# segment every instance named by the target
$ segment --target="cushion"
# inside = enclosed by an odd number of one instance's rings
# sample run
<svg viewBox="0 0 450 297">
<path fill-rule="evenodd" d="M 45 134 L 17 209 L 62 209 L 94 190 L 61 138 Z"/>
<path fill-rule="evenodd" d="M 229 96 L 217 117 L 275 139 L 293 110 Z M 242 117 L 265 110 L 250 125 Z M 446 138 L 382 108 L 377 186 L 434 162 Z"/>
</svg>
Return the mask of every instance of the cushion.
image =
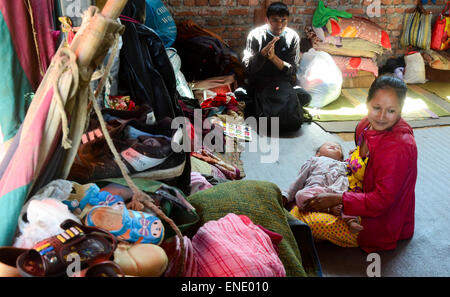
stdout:
<svg viewBox="0 0 450 297">
<path fill-rule="evenodd" d="M 373 22 L 368 19 L 360 17 L 354 16 L 351 18 L 339 18 L 339 22 L 330 19 L 332 31 L 328 31 L 334 36 L 339 36 L 345 38 L 360 38 L 376 44 L 381 46 L 387 49 L 391 49 L 391 45 L 390 43 L 389 36 L 380 26 Z"/>
<path fill-rule="evenodd" d="M 343 77 L 355 77 L 360 69 L 365 71 L 372 72 L 376 76 L 378 76 L 378 67 L 376 63 L 372 59 L 356 57 L 332 56 L 336 64 L 342 72 Z"/>
<path fill-rule="evenodd" d="M 284 266 L 287 276 L 316 276 L 317 272 L 314 267 L 303 267 L 300 252 L 294 237 L 288 223 L 288 214 L 282 206 L 282 196 L 279 188 L 273 183 L 262 181 L 243 180 L 241 181 L 233 181 L 217 185 L 212 188 L 194 194 L 188 197 L 188 201 L 195 207 L 197 212 L 200 216 L 199 227 L 208 221 L 220 219 L 230 213 L 248 216 L 256 225 L 260 225 L 269 230 L 276 233 L 281 234 L 283 238 L 279 245 L 279 257 Z"/>
</svg>

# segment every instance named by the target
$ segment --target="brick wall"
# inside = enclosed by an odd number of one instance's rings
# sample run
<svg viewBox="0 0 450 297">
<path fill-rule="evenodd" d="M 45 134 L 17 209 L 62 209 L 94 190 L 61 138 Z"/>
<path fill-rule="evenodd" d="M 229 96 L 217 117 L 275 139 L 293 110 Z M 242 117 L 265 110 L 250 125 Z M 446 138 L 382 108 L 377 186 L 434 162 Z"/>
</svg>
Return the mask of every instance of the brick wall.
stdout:
<svg viewBox="0 0 450 297">
<path fill-rule="evenodd" d="M 254 26 L 255 14 L 258 15 L 267 0 L 164 0 L 176 21 L 190 19 L 203 27 L 215 32 L 221 36 L 237 53 L 241 54 L 244 47 L 247 34 Z M 381 0 L 381 17 L 370 17 L 366 13 L 366 9 L 373 2 L 368 0 L 332 0 L 323 2 L 330 8 L 344 10 L 356 15 L 368 18 L 381 26 L 389 34 L 394 54 L 401 54 L 405 51 L 399 47 L 404 13 L 413 10 L 417 1 L 413 0 Z M 306 25 L 311 25 L 314 11 L 319 1 L 291 0 L 283 0 L 289 7 L 291 16 L 289 26 L 301 33 Z M 433 13 L 433 21 L 442 9 L 447 0 L 436 0 L 436 5 L 429 0 L 424 8 Z M 268 3 L 275 2 L 268 0 Z"/>
</svg>

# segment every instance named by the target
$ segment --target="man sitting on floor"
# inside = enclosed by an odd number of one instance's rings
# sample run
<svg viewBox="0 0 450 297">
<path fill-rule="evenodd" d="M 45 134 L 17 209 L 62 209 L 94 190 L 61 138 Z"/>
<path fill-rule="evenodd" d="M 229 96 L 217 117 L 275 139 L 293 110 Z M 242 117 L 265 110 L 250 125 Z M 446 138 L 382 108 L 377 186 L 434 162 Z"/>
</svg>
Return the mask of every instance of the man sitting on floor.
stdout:
<svg viewBox="0 0 450 297">
<path fill-rule="evenodd" d="M 254 101 L 255 106 L 247 103 L 246 116 L 279 116 L 283 113 L 286 117 L 286 106 L 277 108 L 276 106 L 269 111 L 262 105 L 266 104 L 272 105 L 272 102 L 259 98 L 264 94 L 270 93 L 269 89 L 263 90 L 267 87 L 276 89 L 277 91 L 285 87 L 290 89 L 288 93 L 294 90 L 298 97 L 300 105 L 300 109 L 297 103 L 287 99 L 289 96 L 284 95 L 282 101 L 287 104 L 291 110 L 295 110 L 294 113 L 301 112 L 302 106 L 306 106 L 310 102 L 311 98 L 308 93 L 299 87 L 295 87 L 297 70 L 300 59 L 300 39 L 298 34 L 292 29 L 287 27 L 289 16 L 289 12 L 288 8 L 284 3 L 278 2 L 274 2 L 268 8 L 266 14 L 266 24 L 252 30 L 247 37 L 246 47 L 244 51 L 243 63 L 245 67 L 248 80 L 248 84 L 246 89 L 249 101 Z M 299 128 L 291 127 L 294 131 Z M 275 94 L 282 94 L 281 91 Z"/>
</svg>

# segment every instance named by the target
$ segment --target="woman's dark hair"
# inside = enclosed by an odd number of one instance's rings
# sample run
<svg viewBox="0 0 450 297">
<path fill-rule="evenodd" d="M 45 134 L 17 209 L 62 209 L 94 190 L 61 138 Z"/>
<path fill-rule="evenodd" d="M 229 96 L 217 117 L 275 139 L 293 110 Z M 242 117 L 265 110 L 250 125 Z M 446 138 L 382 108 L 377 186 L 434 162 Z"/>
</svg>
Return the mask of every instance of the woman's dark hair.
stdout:
<svg viewBox="0 0 450 297">
<path fill-rule="evenodd" d="M 369 90 L 367 99 L 367 103 L 371 101 L 377 90 L 384 89 L 390 89 L 394 90 L 397 96 L 398 101 L 401 107 L 402 107 L 406 96 L 407 88 L 406 84 L 400 79 L 396 77 L 388 75 L 382 75 L 377 78 L 372 84 Z"/>
<path fill-rule="evenodd" d="M 282 17 L 285 16 L 289 16 L 289 11 L 287 5 L 281 2 L 273 2 L 275 3 L 271 3 L 267 9 L 266 16 L 269 17 L 273 15 Z"/>
</svg>

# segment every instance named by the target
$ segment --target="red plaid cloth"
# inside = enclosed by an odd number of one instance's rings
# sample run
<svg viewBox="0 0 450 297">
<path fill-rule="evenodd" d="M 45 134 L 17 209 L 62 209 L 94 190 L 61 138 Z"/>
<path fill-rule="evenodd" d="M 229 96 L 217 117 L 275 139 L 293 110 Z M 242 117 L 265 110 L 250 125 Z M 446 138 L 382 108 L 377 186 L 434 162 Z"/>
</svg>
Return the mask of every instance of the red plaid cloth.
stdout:
<svg viewBox="0 0 450 297">
<path fill-rule="evenodd" d="M 231 213 L 217 221 L 209 221 L 203 227 L 198 230 L 197 234 L 193 237 L 192 242 L 198 265 L 198 276 L 205 277 L 279 277 L 286 276 L 285 269 L 274 248 L 270 237 L 262 230 L 248 219 L 247 224 L 237 215 Z"/>
<path fill-rule="evenodd" d="M 239 216 L 231 213 L 216 221 L 210 221 L 204 224 L 197 232 L 197 234 L 191 240 L 184 236 L 184 242 L 186 249 L 185 268 L 185 272 L 184 276 L 199 277 L 285 277 L 286 273 L 283 265 L 274 247 L 271 237 L 259 227 L 254 224 L 247 216 Z M 171 263 L 166 271 L 165 276 L 176 276 L 175 264 L 179 261 L 179 241 L 177 237 L 170 245 L 164 244 L 162 246 L 165 250 Z M 281 239 L 279 234 L 272 233 L 272 237 L 277 238 L 274 242 L 277 243 Z"/>
</svg>

